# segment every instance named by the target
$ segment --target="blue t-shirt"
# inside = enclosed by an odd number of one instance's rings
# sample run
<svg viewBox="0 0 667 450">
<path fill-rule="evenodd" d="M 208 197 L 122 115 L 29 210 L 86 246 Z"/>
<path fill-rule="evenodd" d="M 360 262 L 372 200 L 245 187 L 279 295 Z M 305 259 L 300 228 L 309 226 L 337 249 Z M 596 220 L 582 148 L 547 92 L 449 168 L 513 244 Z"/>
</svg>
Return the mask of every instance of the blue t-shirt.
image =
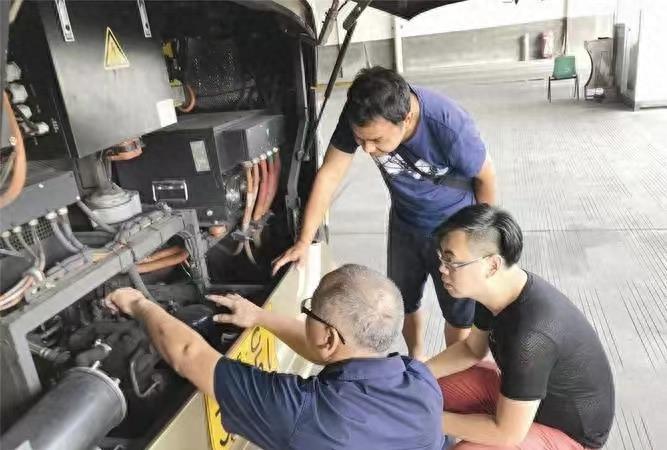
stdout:
<svg viewBox="0 0 667 450">
<path fill-rule="evenodd" d="M 420 107 L 419 122 L 414 135 L 394 152 L 375 158 L 391 193 L 393 212 L 400 221 L 424 234 L 430 234 L 445 220 L 459 210 L 476 202 L 471 179 L 480 172 L 486 157 L 486 148 L 470 115 L 461 107 L 446 96 L 423 88 L 412 86 L 412 92 L 417 96 Z M 358 147 L 344 109 L 331 139 L 331 145 L 347 153 L 354 153 Z M 469 178 L 471 182 L 464 188 L 435 184 L 431 178 L 423 177 L 422 172 L 438 177 L 446 174 Z M 409 159 L 418 171 L 405 161 L 403 155 Z"/>
<path fill-rule="evenodd" d="M 441 417 L 443 409 L 443 398 L 438 384 L 426 366 L 420 362 L 396 354 L 383 358 L 366 358 L 354 359 L 326 366 L 318 375 L 305 379 L 296 375 L 262 371 L 254 367 L 223 357 L 217 363 L 214 376 L 215 396 L 220 406 L 223 426 L 228 432 L 240 435 L 266 450 L 311 449 L 401 449 L 440 450 L 446 448 L 447 441 L 442 432 Z"/>
</svg>

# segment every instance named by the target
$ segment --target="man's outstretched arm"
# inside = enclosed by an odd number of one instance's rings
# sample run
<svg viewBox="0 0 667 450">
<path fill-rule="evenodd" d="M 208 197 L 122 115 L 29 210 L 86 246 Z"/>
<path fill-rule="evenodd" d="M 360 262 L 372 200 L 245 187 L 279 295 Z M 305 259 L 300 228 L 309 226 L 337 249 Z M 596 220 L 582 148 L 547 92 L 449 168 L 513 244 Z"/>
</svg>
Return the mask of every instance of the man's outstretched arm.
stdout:
<svg viewBox="0 0 667 450">
<path fill-rule="evenodd" d="M 306 341 L 305 322 L 299 318 L 285 316 L 261 308 L 243 297 L 234 294 L 229 296 L 209 295 L 208 298 L 216 303 L 229 309 L 230 314 L 219 314 L 213 317 L 216 322 L 229 323 L 244 328 L 249 328 L 260 326 L 268 330 L 302 357 L 316 364 L 323 364 L 319 357 L 311 351 Z"/>
<path fill-rule="evenodd" d="M 477 203 L 486 203 L 493 206 L 497 200 L 497 182 L 495 169 L 493 163 L 488 154 L 487 154 L 484 162 L 480 170 L 473 180 L 475 196 Z"/>
<path fill-rule="evenodd" d="M 182 322 L 165 311 L 157 304 L 147 299 L 137 290 L 130 288 L 121 288 L 111 293 L 106 299 L 107 306 L 114 310 L 122 312 L 144 323 L 153 344 L 166 362 L 180 375 L 188 380 L 202 392 L 214 397 L 214 371 L 217 363 L 222 355 L 210 346 L 199 334 Z"/>
</svg>

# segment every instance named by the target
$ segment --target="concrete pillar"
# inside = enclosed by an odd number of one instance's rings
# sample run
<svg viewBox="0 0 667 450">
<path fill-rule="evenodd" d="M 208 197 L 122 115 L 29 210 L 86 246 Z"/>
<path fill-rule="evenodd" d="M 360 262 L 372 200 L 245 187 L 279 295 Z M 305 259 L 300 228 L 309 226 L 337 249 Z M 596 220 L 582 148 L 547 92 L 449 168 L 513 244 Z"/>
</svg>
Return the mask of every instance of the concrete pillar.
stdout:
<svg viewBox="0 0 667 450">
<path fill-rule="evenodd" d="M 404 73 L 403 58 L 402 39 L 401 34 L 402 24 L 401 19 L 395 16 L 393 20 L 394 42 L 394 56 L 395 70 L 400 74 Z"/>
</svg>

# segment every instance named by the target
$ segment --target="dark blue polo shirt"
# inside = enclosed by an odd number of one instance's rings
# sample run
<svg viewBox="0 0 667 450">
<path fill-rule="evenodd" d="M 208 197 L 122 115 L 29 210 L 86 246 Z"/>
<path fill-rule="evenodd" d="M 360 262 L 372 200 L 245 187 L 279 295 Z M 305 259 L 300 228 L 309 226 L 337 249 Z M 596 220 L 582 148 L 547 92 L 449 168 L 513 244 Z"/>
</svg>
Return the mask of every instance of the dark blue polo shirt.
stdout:
<svg viewBox="0 0 667 450">
<path fill-rule="evenodd" d="M 394 354 L 384 358 L 366 358 L 349 360 L 326 366 L 319 374 L 305 379 L 295 375 L 263 371 L 251 366 L 222 357 L 216 365 L 214 383 L 215 395 L 221 409 L 223 426 L 229 432 L 240 435 L 265 449 L 364 449 L 415 449 L 442 450 L 446 443 L 441 424 L 443 401 L 439 386 L 425 365 L 409 358 Z"/>
</svg>

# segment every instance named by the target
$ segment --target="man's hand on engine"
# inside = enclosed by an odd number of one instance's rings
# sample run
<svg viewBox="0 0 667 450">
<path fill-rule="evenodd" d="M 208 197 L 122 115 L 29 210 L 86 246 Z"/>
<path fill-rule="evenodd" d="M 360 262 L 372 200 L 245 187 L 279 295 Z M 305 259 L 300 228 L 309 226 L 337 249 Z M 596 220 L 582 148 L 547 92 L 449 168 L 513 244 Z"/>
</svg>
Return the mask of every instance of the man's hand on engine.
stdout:
<svg viewBox="0 0 667 450">
<path fill-rule="evenodd" d="M 236 294 L 232 294 L 227 296 L 219 295 L 208 295 L 207 298 L 219 305 L 223 306 L 229 309 L 231 313 L 225 314 L 218 314 L 213 317 L 214 321 L 222 323 L 229 323 L 242 328 L 251 328 L 260 325 L 260 318 L 263 310 L 252 302 Z"/>
<path fill-rule="evenodd" d="M 147 300 L 141 292 L 135 289 L 127 287 L 120 288 L 110 293 L 105 299 L 105 305 L 110 309 L 116 312 L 119 311 L 133 317 L 136 315 L 139 306 L 142 302 Z"/>
</svg>

